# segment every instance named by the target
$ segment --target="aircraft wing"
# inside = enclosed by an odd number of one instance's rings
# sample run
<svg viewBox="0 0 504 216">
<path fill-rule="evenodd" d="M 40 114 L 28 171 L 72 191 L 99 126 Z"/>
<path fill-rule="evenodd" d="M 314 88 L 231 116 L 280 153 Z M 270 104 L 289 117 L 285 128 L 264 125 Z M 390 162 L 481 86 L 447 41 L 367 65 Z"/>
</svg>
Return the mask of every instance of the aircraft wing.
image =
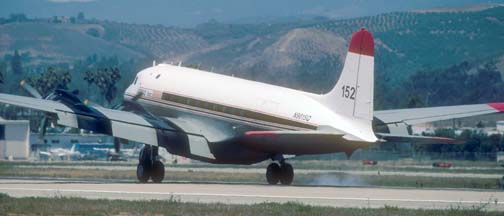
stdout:
<svg viewBox="0 0 504 216">
<path fill-rule="evenodd" d="M 438 107 L 422 108 L 402 109 L 378 111 L 374 111 L 374 116 L 386 124 L 405 123 L 409 125 L 449 119 L 460 118 L 495 113 L 504 112 L 504 103 L 491 103 L 487 104 L 464 105 L 454 106 L 448 106 Z"/>
<path fill-rule="evenodd" d="M 187 136 L 177 136 L 181 134 L 187 135 L 188 134 L 169 122 L 157 118 L 151 115 L 143 115 L 125 111 L 109 109 L 100 107 L 87 106 L 81 103 L 65 103 L 56 101 L 27 97 L 5 94 L 0 94 L 0 102 L 3 103 L 37 110 L 45 112 L 57 119 L 58 124 L 70 127 L 85 129 L 98 133 L 110 135 L 116 137 L 156 146 L 161 142 L 167 139 L 185 139 L 180 142 L 187 143 Z M 194 134 L 188 135 L 196 136 L 204 141 L 204 137 Z"/>
<path fill-rule="evenodd" d="M 383 141 L 387 142 L 408 143 L 419 145 L 443 144 L 461 144 L 465 143 L 461 140 L 458 140 L 450 138 L 440 137 L 428 136 L 406 135 L 393 134 L 383 133 L 375 133 L 377 137 Z"/>
<path fill-rule="evenodd" d="M 343 133 L 336 132 L 312 131 L 248 131 L 238 138 L 238 143 L 252 149 L 259 151 L 275 154 L 300 155 L 307 154 L 318 154 L 332 152 L 344 152 L 349 156 L 356 150 L 360 148 L 364 148 L 374 144 L 354 140 Z M 460 141 L 451 138 L 424 136 L 404 135 L 398 135 L 382 133 L 375 133 L 380 140 L 379 142 L 406 142 L 414 144 L 426 145 L 431 144 L 460 144 Z"/>
<path fill-rule="evenodd" d="M 354 151 L 360 148 L 367 147 L 374 143 L 369 143 L 356 141 L 352 141 L 351 137 L 347 137 L 344 133 L 317 131 L 248 131 L 238 138 L 238 143 L 252 149 L 259 151 L 275 154 L 289 154 L 293 155 L 312 154 L 316 154 L 332 152 L 344 152 L 350 155 Z"/>
</svg>

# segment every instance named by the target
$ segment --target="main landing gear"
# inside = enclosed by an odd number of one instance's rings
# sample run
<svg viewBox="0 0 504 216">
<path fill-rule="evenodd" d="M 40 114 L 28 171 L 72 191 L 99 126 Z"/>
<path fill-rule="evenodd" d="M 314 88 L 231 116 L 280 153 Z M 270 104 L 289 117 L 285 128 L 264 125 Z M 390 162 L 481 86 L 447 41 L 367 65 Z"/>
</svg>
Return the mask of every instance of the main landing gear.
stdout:
<svg viewBox="0 0 504 216">
<path fill-rule="evenodd" d="M 150 179 L 155 183 L 161 183 L 164 177 L 165 171 L 163 163 L 159 160 L 158 151 L 158 147 L 156 146 L 145 145 L 140 152 L 139 159 L 139 163 L 137 166 L 137 176 L 138 180 L 142 183 L 146 183 Z"/>
<path fill-rule="evenodd" d="M 294 173 L 293 168 L 291 164 L 285 162 L 285 160 L 281 160 L 280 163 L 273 162 L 267 167 L 266 176 L 267 181 L 270 185 L 274 185 L 278 183 L 279 182 L 283 185 L 290 185 L 292 182 L 294 177 Z"/>
</svg>

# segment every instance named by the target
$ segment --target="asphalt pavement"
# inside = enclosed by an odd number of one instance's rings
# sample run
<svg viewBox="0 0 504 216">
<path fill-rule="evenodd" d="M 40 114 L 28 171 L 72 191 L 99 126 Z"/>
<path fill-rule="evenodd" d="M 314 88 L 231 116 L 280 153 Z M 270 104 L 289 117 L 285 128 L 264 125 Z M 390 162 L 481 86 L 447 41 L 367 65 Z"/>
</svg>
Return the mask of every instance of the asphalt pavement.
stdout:
<svg viewBox="0 0 504 216">
<path fill-rule="evenodd" d="M 403 208 L 443 209 L 454 208 L 469 208 L 482 207 L 487 210 L 504 211 L 504 191 L 474 190 L 436 189 L 393 188 L 375 187 L 326 187 L 304 186 L 282 186 L 239 184 L 211 184 L 177 183 L 148 184 L 126 183 L 75 182 L 67 181 L 0 179 L 0 193 L 5 193 L 15 197 L 54 197 L 59 196 L 80 197 L 94 199 L 102 199 L 149 200 L 155 199 L 164 200 L 173 199 L 185 202 L 240 204 L 251 204 L 269 202 L 281 203 L 290 202 L 295 202 L 313 205 L 341 207 L 378 208 L 388 205 Z"/>
</svg>

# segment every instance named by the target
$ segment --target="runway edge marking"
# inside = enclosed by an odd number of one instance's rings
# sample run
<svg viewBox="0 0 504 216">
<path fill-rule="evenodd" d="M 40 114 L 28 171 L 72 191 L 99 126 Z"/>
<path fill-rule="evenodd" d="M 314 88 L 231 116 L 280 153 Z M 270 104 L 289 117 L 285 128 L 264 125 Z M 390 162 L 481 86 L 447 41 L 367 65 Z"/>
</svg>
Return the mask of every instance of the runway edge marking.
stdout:
<svg viewBox="0 0 504 216">
<path fill-rule="evenodd" d="M 268 195 L 256 195 L 234 194 L 212 193 L 192 193 L 170 192 L 142 192 L 120 191 L 96 190 L 85 190 L 63 189 L 49 189 L 7 188 L 0 188 L 0 190 L 19 191 L 29 191 L 62 192 L 71 192 L 94 193 L 99 193 L 122 194 L 139 194 L 160 195 L 183 196 L 203 196 L 226 197 L 236 197 L 259 198 L 266 198 L 289 199 L 308 199 L 331 200 L 344 200 L 367 201 L 385 201 L 408 202 L 424 202 L 429 203 L 433 202 L 438 203 L 448 203 L 471 204 L 475 204 L 490 203 L 498 205 L 504 205 L 504 201 L 500 201 L 494 202 L 490 201 L 458 200 L 460 201 L 450 200 L 434 200 L 412 199 L 391 199 L 371 198 L 353 197 L 355 198 L 347 197 L 327 197 L 319 196 L 321 197 L 313 196 L 290 196 Z"/>
</svg>

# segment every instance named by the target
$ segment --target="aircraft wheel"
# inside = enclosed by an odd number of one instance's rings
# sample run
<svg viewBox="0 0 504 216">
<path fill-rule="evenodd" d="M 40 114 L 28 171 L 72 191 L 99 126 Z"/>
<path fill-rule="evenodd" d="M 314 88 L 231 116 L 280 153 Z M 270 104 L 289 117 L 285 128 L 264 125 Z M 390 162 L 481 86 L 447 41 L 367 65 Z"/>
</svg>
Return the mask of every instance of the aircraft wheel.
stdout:
<svg viewBox="0 0 504 216">
<path fill-rule="evenodd" d="M 160 161 L 155 161 L 153 165 L 152 170 L 151 178 L 154 183 L 161 183 L 164 178 L 165 170 L 163 163 Z"/>
<path fill-rule="evenodd" d="M 292 182 L 294 177 L 294 173 L 292 165 L 288 163 L 283 163 L 280 169 L 280 183 L 283 185 L 290 185 Z"/>
<path fill-rule="evenodd" d="M 138 164 L 137 167 L 137 179 L 138 179 L 140 183 L 146 183 L 148 180 L 150 176 L 149 175 L 148 169 L 142 164 Z"/>
<path fill-rule="evenodd" d="M 280 166 L 276 163 L 271 163 L 267 168 L 266 177 L 268 184 L 273 185 L 277 184 L 279 182 L 280 178 L 279 179 L 281 170 Z"/>
</svg>

